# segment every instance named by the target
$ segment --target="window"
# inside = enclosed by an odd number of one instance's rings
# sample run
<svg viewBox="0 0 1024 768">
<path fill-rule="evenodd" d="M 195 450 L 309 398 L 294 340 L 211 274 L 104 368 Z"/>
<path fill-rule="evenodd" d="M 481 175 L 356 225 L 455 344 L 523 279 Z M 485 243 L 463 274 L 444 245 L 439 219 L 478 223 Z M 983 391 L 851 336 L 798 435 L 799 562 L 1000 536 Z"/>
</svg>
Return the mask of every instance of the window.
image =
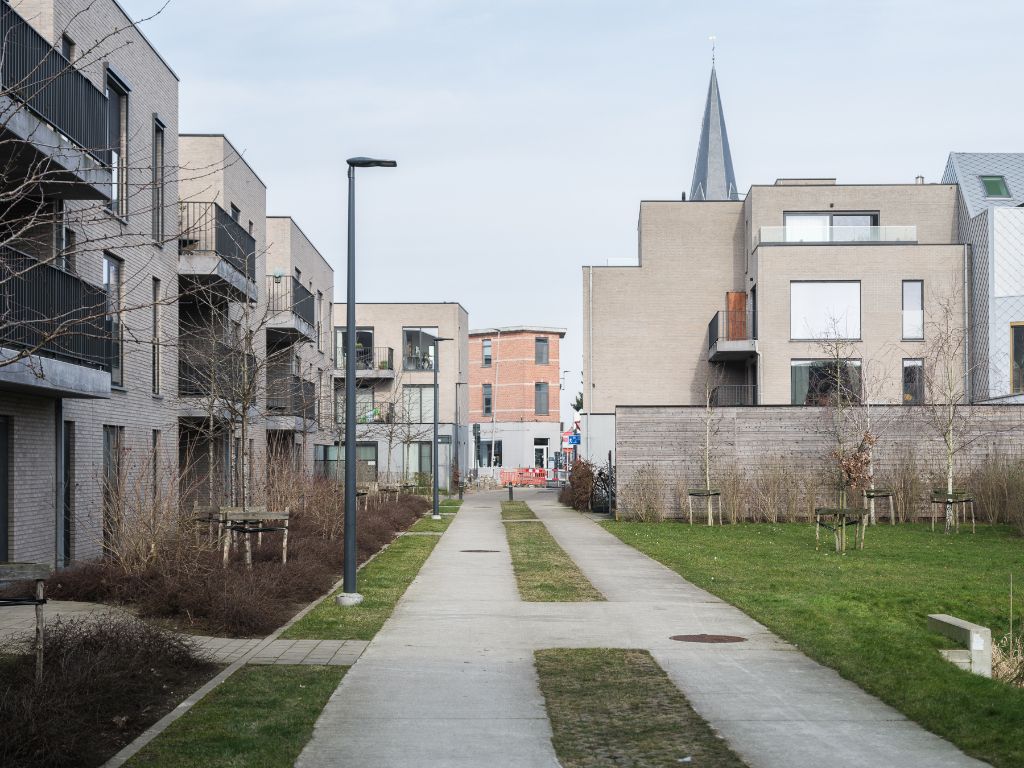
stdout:
<svg viewBox="0 0 1024 768">
<path fill-rule="evenodd" d="M 1010 196 L 1007 184 L 1004 176 L 998 175 L 982 176 L 980 178 L 985 192 L 985 196 L 991 198 L 1009 198 Z"/>
<path fill-rule="evenodd" d="M 434 341 L 438 335 L 436 327 L 428 328 L 416 327 L 414 328 L 403 328 L 403 366 L 405 370 L 421 370 L 432 371 L 434 367 Z"/>
<path fill-rule="evenodd" d="M 323 292 L 318 290 L 316 296 L 317 296 L 316 303 L 316 323 L 317 351 L 322 353 L 323 349 L 322 327 L 323 305 Z"/>
<path fill-rule="evenodd" d="M 151 437 L 151 469 L 152 493 L 155 505 L 161 494 L 160 481 L 160 450 L 161 430 L 152 430 Z"/>
<path fill-rule="evenodd" d="M 335 445 L 330 445 L 314 444 L 314 475 L 325 477 L 338 477 L 338 466 L 339 446 Z"/>
<path fill-rule="evenodd" d="M 356 442 L 356 481 L 358 486 L 364 487 L 378 480 L 378 447 L 376 442 Z M 340 446 L 324 446 L 324 448 L 333 449 L 332 453 L 339 457 L 338 468 L 340 475 L 344 477 L 345 455 L 345 447 L 342 443 Z"/>
<path fill-rule="evenodd" d="M 482 342 L 482 367 L 490 367 L 492 364 L 492 339 L 484 339 Z"/>
<path fill-rule="evenodd" d="M 434 415 L 433 399 L 434 389 L 432 385 L 404 385 L 402 390 L 404 417 L 404 422 L 415 424 L 433 423 Z"/>
<path fill-rule="evenodd" d="M 502 440 L 493 441 L 487 440 L 481 440 L 478 444 L 477 464 L 481 467 L 502 467 Z"/>
<path fill-rule="evenodd" d="M 903 359 L 903 392 L 902 401 L 904 405 L 919 405 L 924 403 L 924 368 L 922 359 Z"/>
<path fill-rule="evenodd" d="M 549 438 L 534 438 L 534 468 L 545 468 L 547 465 L 549 446 Z"/>
<path fill-rule="evenodd" d="M 112 74 L 108 73 L 106 88 L 106 93 L 108 100 L 107 130 L 109 163 L 112 174 L 111 200 L 109 208 L 112 212 L 123 218 L 128 215 L 127 198 L 128 172 L 127 168 L 128 146 L 128 88 Z"/>
<path fill-rule="evenodd" d="M 103 425 L 103 470 L 102 475 L 103 527 L 103 544 L 104 554 L 109 556 L 114 540 L 114 536 L 123 519 L 124 490 L 123 475 L 124 428 L 120 426 Z"/>
<path fill-rule="evenodd" d="M 902 284 L 902 335 L 904 340 L 919 340 L 924 338 L 923 284 L 922 280 L 904 280 Z"/>
<path fill-rule="evenodd" d="M 162 244 L 164 237 L 165 189 L 165 127 L 154 115 L 152 174 L 152 236 L 155 242 Z"/>
<path fill-rule="evenodd" d="M 417 481 L 422 480 L 424 475 L 432 475 L 432 467 L 431 442 L 425 441 L 419 441 L 406 445 L 405 468 L 407 477 Z"/>
<path fill-rule="evenodd" d="M 535 383 L 535 415 L 548 415 L 549 411 L 549 385 L 545 382 Z"/>
<path fill-rule="evenodd" d="M 152 284 L 152 336 L 151 340 L 152 384 L 152 394 L 157 395 L 161 394 L 161 381 L 162 377 L 161 362 L 162 309 L 161 300 L 161 280 L 153 277 Z"/>
<path fill-rule="evenodd" d="M 373 327 L 363 328 L 357 327 L 355 342 L 356 350 L 355 361 L 357 370 L 372 370 L 374 359 L 374 331 Z M 345 363 L 346 328 L 339 327 L 335 329 L 336 359 L 338 367 L 344 369 Z"/>
<path fill-rule="evenodd" d="M 860 281 L 834 282 L 793 282 L 791 284 L 791 339 L 801 340 L 826 338 L 859 339 L 861 331 L 860 318 Z"/>
<path fill-rule="evenodd" d="M 535 364 L 549 364 L 549 343 L 547 337 L 537 337 L 535 340 Z"/>
<path fill-rule="evenodd" d="M 859 403 L 861 398 L 861 362 L 857 360 L 791 360 L 791 405 L 826 406 L 836 403 L 839 396 L 846 403 Z"/>
<path fill-rule="evenodd" d="M 104 289 L 107 295 L 105 323 L 109 347 L 109 360 L 111 367 L 111 384 L 117 386 L 123 386 L 123 338 L 120 313 L 122 309 L 122 285 L 121 280 L 122 262 L 118 259 L 109 255 L 103 255 L 103 273 Z"/>
<path fill-rule="evenodd" d="M 254 223 L 251 219 L 248 222 L 248 227 L 247 231 L 250 236 L 254 236 Z"/>
<path fill-rule="evenodd" d="M 492 415 L 493 411 L 492 386 L 491 384 L 482 384 L 482 401 L 483 415 Z"/>
<path fill-rule="evenodd" d="M 785 231 L 784 242 L 853 242 L 877 240 L 878 213 L 785 213 L 784 217 Z"/>
<path fill-rule="evenodd" d="M 61 53 L 68 62 L 74 62 L 77 57 L 77 47 L 75 43 L 68 35 L 64 34 L 61 38 Z"/>
<path fill-rule="evenodd" d="M 1024 323 L 1011 323 L 1011 343 L 1010 347 L 1011 367 L 1011 393 L 1024 393 Z"/>
<path fill-rule="evenodd" d="M 230 206 L 230 215 L 231 219 L 237 223 L 240 221 L 240 216 L 241 212 L 239 208 L 235 204 L 231 203 Z"/>
</svg>

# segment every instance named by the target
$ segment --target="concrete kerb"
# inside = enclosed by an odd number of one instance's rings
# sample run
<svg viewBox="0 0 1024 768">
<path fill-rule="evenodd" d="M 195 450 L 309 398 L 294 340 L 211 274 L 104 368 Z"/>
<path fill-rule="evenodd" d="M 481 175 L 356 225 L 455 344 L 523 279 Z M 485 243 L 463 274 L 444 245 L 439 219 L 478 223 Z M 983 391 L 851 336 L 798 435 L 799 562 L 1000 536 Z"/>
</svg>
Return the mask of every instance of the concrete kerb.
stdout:
<svg viewBox="0 0 1024 768">
<path fill-rule="evenodd" d="M 180 703 L 171 711 L 151 726 L 103 764 L 102 768 L 119 768 L 123 765 L 207 695 L 252 659 L 256 657 L 285 631 L 303 618 L 325 599 L 327 599 L 344 586 L 342 577 L 323 595 L 315 599 L 279 628 L 259 642 L 258 644 Z M 405 532 L 401 532 L 398 536 L 367 559 L 357 570 L 361 570 L 389 548 Z"/>
</svg>

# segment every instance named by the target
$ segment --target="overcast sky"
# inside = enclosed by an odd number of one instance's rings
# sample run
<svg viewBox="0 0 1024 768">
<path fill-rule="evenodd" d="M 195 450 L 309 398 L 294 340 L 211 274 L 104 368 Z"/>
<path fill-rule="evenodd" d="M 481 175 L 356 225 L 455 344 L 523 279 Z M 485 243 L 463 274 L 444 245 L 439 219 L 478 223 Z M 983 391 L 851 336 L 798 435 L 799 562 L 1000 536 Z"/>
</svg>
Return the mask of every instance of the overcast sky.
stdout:
<svg viewBox="0 0 1024 768">
<path fill-rule="evenodd" d="M 181 131 L 226 133 L 268 185 L 268 212 L 292 215 L 336 269 L 335 297 L 344 297 L 345 158 L 359 154 L 395 158 L 399 168 L 363 170 L 358 178 L 358 296 L 361 301 L 461 301 L 473 327 L 536 324 L 565 327 L 563 409 L 581 387 L 581 267 L 635 256 L 638 206 L 641 199 L 677 199 L 690 185 L 711 64 L 708 35 L 717 35 L 717 70 L 739 189 L 785 176 L 836 176 L 842 182 L 911 182 L 916 174 L 939 181 L 948 151 L 1024 151 L 1024 110 L 1019 73 L 1024 4 L 1018 0 L 953 0 L 693 2 L 687 0 L 246 0 L 240 2 L 175 0 L 143 29 L 180 77 Z M 149 15 L 163 0 L 121 0 L 134 17 Z"/>
</svg>

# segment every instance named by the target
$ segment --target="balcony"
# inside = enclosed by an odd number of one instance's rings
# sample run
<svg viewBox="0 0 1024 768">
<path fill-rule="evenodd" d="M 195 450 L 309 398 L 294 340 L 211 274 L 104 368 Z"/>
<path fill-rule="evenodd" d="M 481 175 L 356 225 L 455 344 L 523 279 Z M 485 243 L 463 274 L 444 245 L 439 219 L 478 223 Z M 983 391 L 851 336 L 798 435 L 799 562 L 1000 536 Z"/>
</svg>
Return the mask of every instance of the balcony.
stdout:
<svg viewBox="0 0 1024 768">
<path fill-rule="evenodd" d="M 266 280 L 267 293 L 271 315 L 268 322 L 268 329 L 301 336 L 310 341 L 316 341 L 316 322 L 314 296 L 293 276 L 267 275 Z"/>
<path fill-rule="evenodd" d="M 756 387 L 752 385 L 720 385 L 713 388 L 711 392 L 710 403 L 712 407 L 744 407 L 756 405 Z"/>
<path fill-rule="evenodd" d="M 390 347 L 370 347 L 356 348 L 356 379 L 395 379 L 394 350 Z M 343 379 L 346 374 L 346 356 L 343 350 L 337 350 L 338 367 L 336 377 Z"/>
<path fill-rule="evenodd" d="M 394 403 L 388 402 L 376 404 L 360 402 L 357 396 L 357 413 L 356 420 L 357 424 L 396 424 L 396 408 Z M 344 391 L 337 392 L 335 407 L 335 424 L 344 425 L 345 421 L 344 406 L 345 408 Z"/>
<path fill-rule="evenodd" d="M 896 244 L 917 242 L 917 227 L 913 225 L 894 225 L 890 226 L 831 226 L 809 227 L 765 226 L 760 228 L 754 247 L 765 245 L 821 244 L 827 243 L 840 244 Z"/>
<path fill-rule="evenodd" d="M 725 310 L 714 313 L 708 327 L 708 360 L 714 362 L 734 360 L 745 360 L 756 356 L 757 350 L 755 318 L 753 312 L 746 310 Z"/>
<path fill-rule="evenodd" d="M 0 44 L 3 48 L 0 60 L 0 110 L 4 115 L 0 129 L 0 160 L 11 176 L 22 173 L 35 178 L 48 196 L 69 199 L 110 199 L 112 178 L 106 153 L 107 103 L 106 95 L 76 68 L 7 3 L 0 4 Z"/>
<path fill-rule="evenodd" d="M 268 429 L 276 429 L 292 431 L 305 431 L 312 426 L 317 417 L 317 389 L 315 383 L 306 380 L 295 374 L 271 368 L 267 374 L 267 395 Z"/>
<path fill-rule="evenodd" d="M 211 407 L 217 407 L 217 403 L 238 403 L 252 400 L 257 390 L 253 382 L 256 372 L 255 355 L 244 352 L 232 343 L 203 337 L 199 334 L 185 335 L 180 340 L 178 372 L 178 394 L 183 397 L 204 398 Z"/>
<path fill-rule="evenodd" d="M 51 264 L 42 262 L 9 246 L 0 246 L 0 356 L 7 361 L 22 355 L 17 361 L 0 366 L 0 388 L 54 397 L 85 398 L 108 397 L 110 393 L 110 371 L 111 335 L 106 318 L 107 295 L 105 290 Z"/>
<path fill-rule="evenodd" d="M 217 204 L 212 202 L 180 202 L 179 274 L 190 278 L 196 286 L 224 294 L 233 300 L 256 301 L 257 287 L 255 282 L 256 244 L 254 237 Z"/>
</svg>

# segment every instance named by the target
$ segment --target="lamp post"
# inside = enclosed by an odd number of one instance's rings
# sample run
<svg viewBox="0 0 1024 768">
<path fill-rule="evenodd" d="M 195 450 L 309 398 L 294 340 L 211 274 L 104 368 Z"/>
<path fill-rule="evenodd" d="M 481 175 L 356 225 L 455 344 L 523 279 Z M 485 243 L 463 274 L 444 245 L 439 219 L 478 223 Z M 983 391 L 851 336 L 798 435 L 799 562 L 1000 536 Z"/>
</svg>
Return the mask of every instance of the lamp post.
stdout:
<svg viewBox="0 0 1024 768">
<path fill-rule="evenodd" d="M 439 402 L 439 387 L 438 380 L 439 358 L 439 342 L 446 341 L 453 341 L 453 338 L 437 337 L 434 340 L 433 380 L 434 393 L 433 424 L 433 444 L 432 448 L 433 478 L 432 484 L 433 488 L 432 519 L 441 520 L 439 509 L 439 452 L 438 448 Z"/>
<path fill-rule="evenodd" d="M 345 348 L 345 380 L 346 388 L 345 411 L 345 489 L 344 506 L 343 591 L 335 600 L 341 606 L 358 605 L 363 598 L 357 591 L 356 489 L 356 412 L 355 393 L 356 389 L 355 314 L 356 295 L 355 290 L 355 168 L 396 167 L 397 161 L 358 157 L 348 159 L 348 211 L 347 290 Z"/>
</svg>

